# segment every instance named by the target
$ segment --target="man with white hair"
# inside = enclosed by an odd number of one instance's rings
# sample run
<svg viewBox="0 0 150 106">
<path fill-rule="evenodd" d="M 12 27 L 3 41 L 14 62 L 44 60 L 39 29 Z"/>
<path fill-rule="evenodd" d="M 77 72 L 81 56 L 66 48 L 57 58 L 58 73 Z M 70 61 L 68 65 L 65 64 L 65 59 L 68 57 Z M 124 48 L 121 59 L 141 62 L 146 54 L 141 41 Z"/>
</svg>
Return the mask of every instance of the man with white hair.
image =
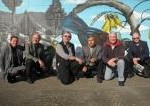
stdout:
<svg viewBox="0 0 150 106">
<path fill-rule="evenodd" d="M 106 68 L 104 78 L 105 80 L 109 80 L 113 78 L 116 72 L 117 72 L 118 76 L 118 80 L 119 86 L 124 86 L 124 68 L 125 64 L 124 59 L 124 54 L 125 50 L 122 42 L 117 39 L 117 34 L 114 32 L 110 32 L 112 33 L 109 33 L 108 37 L 108 41 L 105 42 L 103 47 L 102 58 L 102 59 L 106 65 Z"/>
</svg>

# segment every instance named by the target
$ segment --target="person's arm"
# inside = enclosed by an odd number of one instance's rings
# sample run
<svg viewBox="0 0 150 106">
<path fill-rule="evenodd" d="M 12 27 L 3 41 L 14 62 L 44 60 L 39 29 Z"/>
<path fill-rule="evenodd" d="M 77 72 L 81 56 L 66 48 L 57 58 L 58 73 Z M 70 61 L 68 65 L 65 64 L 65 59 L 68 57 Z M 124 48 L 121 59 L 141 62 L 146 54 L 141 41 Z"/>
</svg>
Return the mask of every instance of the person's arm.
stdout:
<svg viewBox="0 0 150 106">
<path fill-rule="evenodd" d="M 115 57 L 119 59 L 124 59 L 125 52 L 125 48 L 123 44 L 121 44 L 119 48 L 118 54 L 119 53 L 118 57 Z"/>
<path fill-rule="evenodd" d="M 144 49 L 144 53 L 140 56 L 142 57 L 139 57 L 141 61 L 142 61 L 148 58 L 149 56 L 149 51 L 148 46 L 146 42 L 144 42 L 143 45 L 142 49 Z"/>
<path fill-rule="evenodd" d="M 133 47 L 131 43 L 132 43 L 131 41 L 130 44 L 128 45 L 130 45 L 128 49 L 128 56 L 131 61 L 133 58 Z"/>
<path fill-rule="evenodd" d="M 102 59 L 104 63 L 107 63 L 109 60 L 107 56 L 108 51 L 105 46 L 103 46 L 102 53 Z"/>
<path fill-rule="evenodd" d="M 39 60 L 38 58 L 31 55 L 30 52 L 30 44 L 26 44 L 25 49 L 25 54 L 27 59 L 31 59 L 36 62 Z"/>
<path fill-rule="evenodd" d="M 56 53 L 62 58 L 66 60 L 70 59 L 69 58 L 69 55 L 64 52 L 66 51 L 64 51 L 62 46 L 59 44 L 57 44 L 56 49 Z"/>
</svg>

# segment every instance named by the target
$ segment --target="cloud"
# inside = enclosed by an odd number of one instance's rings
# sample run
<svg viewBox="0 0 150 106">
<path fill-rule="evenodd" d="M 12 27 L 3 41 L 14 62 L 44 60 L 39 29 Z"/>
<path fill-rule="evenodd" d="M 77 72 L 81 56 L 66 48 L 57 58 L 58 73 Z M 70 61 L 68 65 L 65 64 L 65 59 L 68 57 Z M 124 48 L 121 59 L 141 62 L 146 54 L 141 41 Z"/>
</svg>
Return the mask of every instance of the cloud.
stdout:
<svg viewBox="0 0 150 106">
<path fill-rule="evenodd" d="M 129 24 L 127 24 L 124 28 L 120 27 L 119 27 L 115 30 L 118 32 L 124 33 L 131 32 L 131 30 Z M 139 29 L 140 31 L 144 31 L 149 29 L 149 27 L 144 25 L 141 25 Z"/>
<path fill-rule="evenodd" d="M 65 3 L 72 4 L 81 4 L 86 2 L 88 0 L 66 0 Z"/>
<path fill-rule="evenodd" d="M 140 19 L 141 21 L 141 14 L 142 16 L 143 20 L 145 18 L 150 18 L 150 13 L 144 12 L 142 15 L 142 12 L 140 12 L 134 11 L 133 14 L 134 14 L 136 19 Z"/>
</svg>

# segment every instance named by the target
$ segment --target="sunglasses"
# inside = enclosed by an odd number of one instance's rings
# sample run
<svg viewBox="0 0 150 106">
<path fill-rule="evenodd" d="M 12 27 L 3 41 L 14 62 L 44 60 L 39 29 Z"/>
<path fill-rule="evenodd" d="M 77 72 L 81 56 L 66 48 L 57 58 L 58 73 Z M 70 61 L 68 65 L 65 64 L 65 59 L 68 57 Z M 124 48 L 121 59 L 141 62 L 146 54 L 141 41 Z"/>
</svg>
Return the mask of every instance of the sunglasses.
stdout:
<svg viewBox="0 0 150 106">
<path fill-rule="evenodd" d="M 65 36 L 63 37 L 70 38 L 71 38 L 71 36 Z"/>
<path fill-rule="evenodd" d="M 133 39 L 136 40 L 134 39 L 139 39 L 139 37 L 135 37 L 137 38 L 131 38 Z"/>
</svg>

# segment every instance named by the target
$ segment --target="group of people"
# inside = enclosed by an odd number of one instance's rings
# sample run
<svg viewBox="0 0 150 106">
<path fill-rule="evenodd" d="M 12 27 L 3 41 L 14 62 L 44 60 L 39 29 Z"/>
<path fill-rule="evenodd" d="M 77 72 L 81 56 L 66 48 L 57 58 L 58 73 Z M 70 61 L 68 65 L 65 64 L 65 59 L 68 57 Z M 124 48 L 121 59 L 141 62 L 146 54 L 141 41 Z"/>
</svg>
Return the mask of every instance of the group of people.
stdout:
<svg viewBox="0 0 150 106">
<path fill-rule="evenodd" d="M 138 32 L 134 32 L 132 36 L 132 41 L 128 43 L 128 48 L 129 49 L 125 50 L 125 46 L 124 42 L 117 39 L 117 33 L 113 32 L 109 33 L 108 35 L 108 39 L 104 42 L 103 46 L 98 43 L 98 38 L 96 34 L 90 35 L 87 39 L 87 44 L 82 46 L 83 53 L 83 57 L 79 58 L 75 56 L 75 50 L 74 46 L 71 42 L 70 44 L 71 37 L 72 37 L 70 32 L 66 31 L 62 33 L 62 40 L 58 45 L 57 43 L 56 52 L 56 66 L 58 70 L 58 77 L 62 84 L 69 84 L 76 80 L 77 77 L 78 79 L 78 74 L 82 73 L 85 77 L 89 77 L 90 74 L 92 74 L 92 71 L 97 71 L 97 82 L 100 83 L 104 80 L 109 80 L 115 77 L 119 78 L 118 79 L 118 85 L 123 87 L 125 82 L 126 78 L 125 72 L 131 76 L 135 73 L 137 74 L 140 73 L 143 77 L 148 78 L 150 77 L 150 69 L 149 62 L 150 64 L 149 55 L 149 51 L 148 47 L 147 42 L 143 41 L 140 39 L 140 35 Z M 140 66 L 139 65 L 144 67 L 142 71 L 140 71 L 136 68 L 133 67 L 136 65 Z M 128 52 L 128 54 L 125 54 L 125 51 L 129 51 Z"/>
<path fill-rule="evenodd" d="M 134 73 L 134 66 L 138 64 L 142 65 L 144 68 L 147 67 L 146 72 L 143 68 L 144 71 L 140 72 L 144 77 L 150 77 L 148 67 L 149 69 L 149 51 L 147 43 L 144 41 L 140 40 L 140 34 L 136 32 L 132 34 L 132 40 L 129 45 L 128 53 L 125 57 L 125 47 L 123 42 L 117 39 L 117 34 L 114 32 L 109 33 L 107 41 L 103 45 L 103 46 L 98 43 L 97 36 L 96 34 L 89 35 L 87 39 L 87 44 L 82 46 L 83 54 L 82 58 L 76 56 L 74 44 L 70 42 L 72 36 L 69 31 L 62 31 L 62 41 L 56 45 L 56 67 L 58 79 L 62 82 L 61 83 L 66 85 L 71 83 L 82 76 L 87 78 L 94 74 L 97 76 L 97 82 L 101 84 L 103 80 L 109 80 L 117 76 L 119 86 L 124 86 L 125 80 L 125 70 L 129 70 L 129 73 Z M 36 32 L 32 34 L 30 43 L 26 43 L 24 48 L 18 44 L 18 40 L 19 40 L 17 36 L 12 35 L 9 43 L 7 43 L 1 47 L 1 54 L 0 65 L 3 76 L 5 78 L 10 82 L 14 82 L 16 80 L 16 76 L 21 74 L 25 76 L 27 82 L 31 84 L 34 83 L 37 71 L 43 74 L 46 67 L 49 67 L 45 63 L 49 60 L 53 61 L 53 57 L 51 56 L 47 59 L 45 59 L 44 46 L 40 42 L 41 38 L 40 33 Z M 96 70 L 96 74 L 92 73 Z M 52 54 L 47 54 L 50 55 Z"/>
</svg>

